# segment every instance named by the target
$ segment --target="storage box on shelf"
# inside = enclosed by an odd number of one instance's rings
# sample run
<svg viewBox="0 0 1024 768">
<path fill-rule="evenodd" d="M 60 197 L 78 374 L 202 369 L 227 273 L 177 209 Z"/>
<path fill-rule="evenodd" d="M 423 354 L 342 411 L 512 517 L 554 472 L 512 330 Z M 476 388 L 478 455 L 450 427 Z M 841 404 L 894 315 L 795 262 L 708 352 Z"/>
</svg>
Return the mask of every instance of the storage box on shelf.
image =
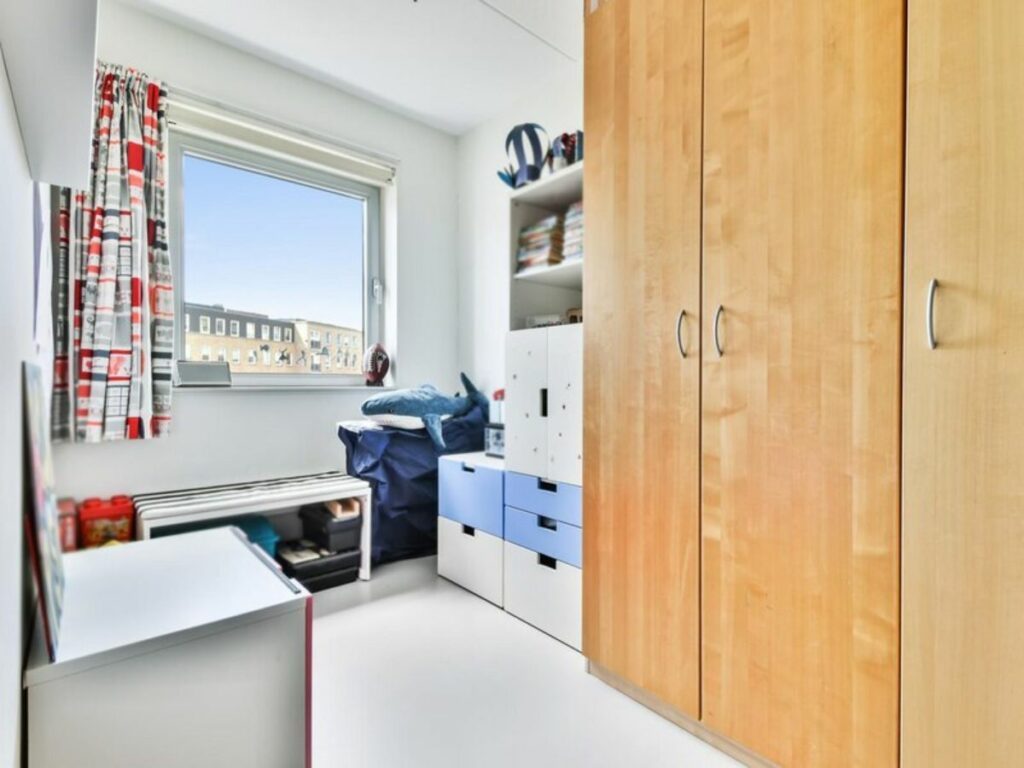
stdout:
<svg viewBox="0 0 1024 768">
<path fill-rule="evenodd" d="M 438 573 L 498 606 L 503 605 L 503 564 L 502 541 L 504 525 L 504 461 L 480 453 L 443 456 L 439 461 Z"/>
</svg>

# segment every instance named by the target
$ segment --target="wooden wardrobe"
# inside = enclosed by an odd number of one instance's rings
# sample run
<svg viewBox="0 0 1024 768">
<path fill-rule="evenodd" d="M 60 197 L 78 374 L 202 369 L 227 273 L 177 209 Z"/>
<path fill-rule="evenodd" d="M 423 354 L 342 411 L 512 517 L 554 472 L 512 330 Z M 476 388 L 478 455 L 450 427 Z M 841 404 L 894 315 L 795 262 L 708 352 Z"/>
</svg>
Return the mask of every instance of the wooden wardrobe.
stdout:
<svg viewBox="0 0 1024 768">
<path fill-rule="evenodd" d="M 743 759 L 792 766 L 1010 767 L 1024 765 L 1024 137 L 1024 1 L 1001 0 L 587 0 L 585 118 L 586 133 L 584 650 L 596 675 Z"/>
<path fill-rule="evenodd" d="M 689 725 L 777 764 L 795 766 L 893 766 L 898 761 L 899 675 L 900 394 L 904 95 L 904 4 L 902 0 L 604 0 L 586 5 L 586 171 L 584 651 L 594 672 Z"/>
<path fill-rule="evenodd" d="M 905 335 L 902 702 L 902 764 L 908 768 L 1014 767 L 1024 765 L 1024 57 L 1024 3 L 1019 0 L 912 0 L 909 4 Z"/>
<path fill-rule="evenodd" d="M 585 128 L 587 151 L 584 190 L 586 225 L 584 356 L 584 508 L 586 512 L 584 587 L 584 650 L 592 663 L 639 686 L 690 717 L 699 717 L 700 685 L 699 667 L 700 327 L 702 3 L 656 0 L 614 1 L 588 16 L 586 29 Z"/>
</svg>

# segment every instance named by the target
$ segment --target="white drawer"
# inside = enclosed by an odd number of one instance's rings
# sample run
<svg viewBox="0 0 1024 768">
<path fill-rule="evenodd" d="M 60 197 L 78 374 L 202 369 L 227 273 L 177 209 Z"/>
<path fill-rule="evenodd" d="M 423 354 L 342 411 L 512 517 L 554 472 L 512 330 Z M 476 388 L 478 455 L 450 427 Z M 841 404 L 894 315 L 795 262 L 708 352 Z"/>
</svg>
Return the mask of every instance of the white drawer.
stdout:
<svg viewBox="0 0 1024 768">
<path fill-rule="evenodd" d="M 504 544 L 504 588 L 505 610 L 576 649 L 581 649 L 582 631 L 582 569 L 551 559 L 507 541 Z"/>
<path fill-rule="evenodd" d="M 503 543 L 501 539 L 483 531 L 443 517 L 438 518 L 438 574 L 499 606 L 503 605 Z"/>
</svg>

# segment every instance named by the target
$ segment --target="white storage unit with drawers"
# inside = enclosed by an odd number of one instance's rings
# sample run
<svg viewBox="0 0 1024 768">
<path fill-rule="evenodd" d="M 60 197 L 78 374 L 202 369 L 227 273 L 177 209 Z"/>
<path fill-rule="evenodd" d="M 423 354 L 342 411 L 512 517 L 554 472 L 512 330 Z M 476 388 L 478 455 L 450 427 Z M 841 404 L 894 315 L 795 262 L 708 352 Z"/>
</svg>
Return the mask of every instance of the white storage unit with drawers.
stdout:
<svg viewBox="0 0 1024 768">
<path fill-rule="evenodd" d="M 499 606 L 503 605 L 504 466 L 502 460 L 488 457 L 482 453 L 443 456 L 439 460 L 438 574 Z"/>
<path fill-rule="evenodd" d="M 582 325 L 576 324 L 509 332 L 507 341 L 506 448 L 504 502 L 504 609 L 575 648 L 581 648 L 582 604 L 582 385 L 583 370 Z"/>
<path fill-rule="evenodd" d="M 536 477 L 508 471 L 505 480 L 505 514 L 504 589 L 506 610 L 576 649 L 581 649 L 582 615 L 582 495 L 580 485 L 553 482 Z"/>
</svg>

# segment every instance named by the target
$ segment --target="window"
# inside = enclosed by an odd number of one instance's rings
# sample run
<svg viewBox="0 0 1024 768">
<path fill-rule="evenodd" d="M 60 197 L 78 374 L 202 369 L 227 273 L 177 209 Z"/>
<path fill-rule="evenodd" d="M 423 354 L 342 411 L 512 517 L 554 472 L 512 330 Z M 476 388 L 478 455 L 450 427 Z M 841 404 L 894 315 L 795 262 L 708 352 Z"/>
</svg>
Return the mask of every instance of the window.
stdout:
<svg viewBox="0 0 1024 768">
<path fill-rule="evenodd" d="M 200 334 L 210 334 L 210 317 L 206 316 L 200 316 Z"/>
<path fill-rule="evenodd" d="M 262 361 L 263 365 L 269 367 L 271 363 L 271 359 L 270 350 L 265 347 L 261 349 L 262 353 Z"/>
<path fill-rule="evenodd" d="M 248 365 L 256 365 L 258 361 L 257 349 L 250 349 L 248 355 Z"/>
<path fill-rule="evenodd" d="M 190 315 L 187 311 L 184 316 L 185 327 L 184 329 L 187 334 L 190 330 Z"/>
<path fill-rule="evenodd" d="M 226 349 L 222 347 L 218 352 L 218 362 L 226 362 L 227 358 Z"/>
<path fill-rule="evenodd" d="M 201 350 L 201 361 L 209 361 L 211 352 L 209 346 L 203 346 Z"/>
<path fill-rule="evenodd" d="M 241 359 L 241 350 L 237 349 L 232 350 L 231 359 L 232 364 L 239 364 Z"/>
<path fill-rule="evenodd" d="M 267 354 L 258 354 L 263 369 L 245 366 L 233 380 L 238 385 L 362 384 L 360 377 L 327 368 L 323 360 L 307 353 L 342 343 L 342 328 L 352 328 L 360 346 L 378 340 L 385 309 L 374 299 L 381 268 L 380 241 L 382 165 L 361 160 L 372 183 L 363 183 L 330 170 L 341 167 L 341 162 L 311 161 L 303 147 L 310 143 L 276 136 L 265 148 L 258 147 L 260 131 L 250 131 L 245 142 L 220 141 L 209 131 L 202 137 L 172 128 L 170 161 L 172 258 L 179 277 L 179 301 L 200 307 L 223 307 L 257 316 L 252 322 L 232 320 L 224 330 L 217 318 L 216 334 L 238 337 L 244 329 L 244 337 L 275 345 Z M 251 119 L 232 116 L 217 123 L 227 136 L 233 130 L 228 123 Z M 184 353 L 184 335 L 180 333 L 176 348 Z M 327 370 L 331 374 L 319 380 L 309 375 Z M 179 124 L 188 125 L 187 111 Z"/>
<path fill-rule="evenodd" d="M 215 331 L 216 335 L 220 336 L 224 336 L 226 332 L 225 329 L 226 327 L 224 318 L 215 318 Z"/>
</svg>

